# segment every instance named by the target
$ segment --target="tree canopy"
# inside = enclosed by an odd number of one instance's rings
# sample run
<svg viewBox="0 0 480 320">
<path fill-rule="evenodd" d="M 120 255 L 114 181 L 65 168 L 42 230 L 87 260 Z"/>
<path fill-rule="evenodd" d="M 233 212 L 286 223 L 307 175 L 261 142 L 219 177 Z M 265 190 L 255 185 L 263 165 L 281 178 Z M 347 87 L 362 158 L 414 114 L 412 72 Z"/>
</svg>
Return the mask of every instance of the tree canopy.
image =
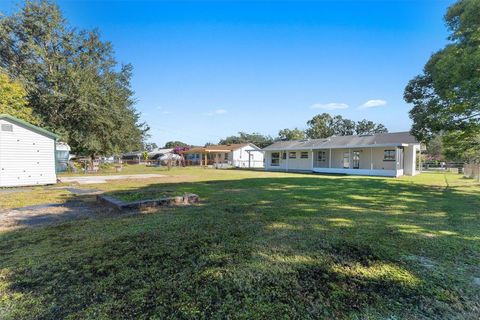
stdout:
<svg viewBox="0 0 480 320">
<path fill-rule="evenodd" d="M 278 134 L 278 139 L 283 140 L 298 140 L 305 139 L 306 136 L 304 131 L 301 130 L 297 128 L 291 129 L 286 128 L 281 130 L 280 130 Z"/>
<path fill-rule="evenodd" d="M 344 118 L 340 115 L 332 116 L 326 112 L 315 116 L 306 123 L 308 127 L 305 132 L 307 137 L 314 139 L 325 138 L 335 135 L 340 136 L 358 134 L 356 135 L 365 134 L 385 133 L 388 132 L 387 128 L 382 124 L 377 124 L 371 121 L 365 119 L 361 121 L 356 122 L 352 120 Z"/>
<path fill-rule="evenodd" d="M 139 115 L 134 106 L 135 101 L 131 87 L 132 65 L 119 65 L 115 59 L 112 43 L 101 41 L 99 31 L 78 30 L 69 26 L 58 6 L 49 1 L 26 1 L 23 7 L 16 13 L 0 18 L 0 66 L 11 76 L 23 82 L 27 91 L 28 104 L 43 126 L 61 135 L 77 154 L 108 155 L 141 148 L 149 127 L 139 121 Z"/>
<path fill-rule="evenodd" d="M 39 124 L 39 119 L 33 114 L 33 110 L 28 106 L 28 101 L 26 97 L 26 91 L 23 86 L 20 82 L 11 80 L 8 75 L 0 70 L 0 114 L 8 114 L 33 124 Z"/>
<path fill-rule="evenodd" d="M 170 148 L 181 147 L 185 147 L 189 146 L 188 144 L 180 141 L 170 141 L 165 144 L 164 148 Z"/>
<path fill-rule="evenodd" d="M 387 128 L 382 124 L 377 124 L 371 121 L 365 119 L 360 121 L 359 120 L 356 124 L 355 129 L 355 134 L 358 135 L 375 134 L 380 133 L 384 133 L 388 132 Z"/>
<path fill-rule="evenodd" d="M 446 47 L 433 54 L 425 65 L 422 73 L 411 80 L 405 88 L 404 97 L 407 102 L 413 104 L 410 114 L 413 124 L 411 131 L 419 140 L 427 142 L 438 133 L 442 131 L 447 142 L 453 139 L 462 137 L 465 141 L 456 145 L 462 149 L 455 153 L 467 155 L 475 152 L 480 153 L 480 148 L 473 152 L 478 145 L 478 138 L 480 131 L 480 0 L 463 0 L 456 3 L 449 8 L 445 16 L 445 20 L 450 32 L 449 41 Z"/>
<path fill-rule="evenodd" d="M 251 133 L 239 132 L 238 135 L 234 136 L 230 136 L 220 140 L 218 144 L 231 144 L 248 143 L 252 143 L 261 148 L 263 148 L 273 143 L 274 139 L 271 137 L 267 135 L 263 135 L 259 133 Z"/>
</svg>

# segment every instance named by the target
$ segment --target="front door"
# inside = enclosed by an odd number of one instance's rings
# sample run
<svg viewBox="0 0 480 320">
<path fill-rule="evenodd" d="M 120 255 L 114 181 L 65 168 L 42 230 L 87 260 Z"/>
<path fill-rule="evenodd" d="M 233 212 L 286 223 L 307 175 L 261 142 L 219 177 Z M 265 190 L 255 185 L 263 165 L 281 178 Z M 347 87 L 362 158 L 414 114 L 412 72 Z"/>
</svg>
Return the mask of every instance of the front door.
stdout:
<svg viewBox="0 0 480 320">
<path fill-rule="evenodd" d="M 350 153 L 348 152 L 344 152 L 343 155 L 343 168 L 347 168 L 346 169 L 350 168 Z"/>
<path fill-rule="evenodd" d="M 353 169 L 359 169 L 360 152 L 358 151 L 353 151 L 353 158 L 352 156 L 353 164 Z"/>
</svg>

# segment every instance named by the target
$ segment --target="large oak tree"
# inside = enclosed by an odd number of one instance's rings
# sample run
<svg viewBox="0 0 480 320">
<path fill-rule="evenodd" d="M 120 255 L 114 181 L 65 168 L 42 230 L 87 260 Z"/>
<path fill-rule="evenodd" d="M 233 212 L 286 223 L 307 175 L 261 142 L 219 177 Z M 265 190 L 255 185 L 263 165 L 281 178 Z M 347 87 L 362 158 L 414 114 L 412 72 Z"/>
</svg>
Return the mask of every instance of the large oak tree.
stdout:
<svg viewBox="0 0 480 320">
<path fill-rule="evenodd" d="M 79 31 L 69 26 L 57 5 L 49 1 L 27 1 L 18 12 L 0 19 L 0 66 L 7 71 L 9 75 L 23 82 L 27 92 L 28 103 L 44 126 L 60 134 L 71 146 L 75 153 L 94 155 L 108 155 L 141 148 L 144 139 L 148 129 L 146 125 L 139 122 L 139 115 L 134 106 L 135 102 L 131 87 L 132 65 L 120 65 L 115 59 L 111 43 L 102 41 L 98 31 Z"/>
<path fill-rule="evenodd" d="M 464 159 L 470 159 L 479 158 L 480 150 L 479 144 L 480 130 L 480 0 L 463 0 L 456 3 L 449 8 L 445 16 L 445 20 L 450 32 L 449 42 L 445 48 L 433 54 L 425 66 L 422 74 L 418 75 L 408 83 L 404 93 L 405 100 L 413 105 L 410 116 L 414 122 L 411 131 L 419 140 L 427 142 L 438 133 L 442 133 L 451 153 L 462 154 Z M 460 139 L 459 143 L 454 144 L 450 142 Z M 459 148 L 454 152 L 452 148 Z"/>
</svg>

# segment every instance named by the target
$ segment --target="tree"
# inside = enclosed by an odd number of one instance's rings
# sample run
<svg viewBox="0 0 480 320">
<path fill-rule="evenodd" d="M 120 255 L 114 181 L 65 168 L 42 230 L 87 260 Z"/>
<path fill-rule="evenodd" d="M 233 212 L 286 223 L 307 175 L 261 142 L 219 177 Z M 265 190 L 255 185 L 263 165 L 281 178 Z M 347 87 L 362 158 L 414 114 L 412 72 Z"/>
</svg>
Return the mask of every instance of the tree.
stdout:
<svg viewBox="0 0 480 320">
<path fill-rule="evenodd" d="M 328 113 L 324 113 L 319 115 L 314 116 L 311 120 L 307 121 L 307 126 L 309 127 L 305 130 L 307 137 L 314 139 L 326 138 L 335 134 L 331 126 L 333 119 Z"/>
<path fill-rule="evenodd" d="M 429 159 L 430 160 L 436 160 L 438 161 L 443 160 L 444 156 L 443 143 L 443 137 L 441 134 L 437 134 L 439 135 L 435 135 L 432 139 L 430 139 L 426 145 L 426 152 Z M 457 158 L 455 157 L 455 159 L 459 159 Z"/>
<path fill-rule="evenodd" d="M 451 131 L 445 134 L 442 139 L 443 149 L 443 153 L 447 159 L 451 161 L 455 161 L 466 160 L 472 163 L 480 163 L 480 130 L 473 134 L 469 131 L 456 130 L 458 131 Z"/>
<path fill-rule="evenodd" d="M 5 73 L 0 70 L 0 114 L 8 114 L 33 124 L 39 124 L 40 120 L 33 114 L 33 110 L 28 106 L 28 102 L 26 96 L 26 92 L 23 86 L 20 82 L 16 81 L 12 81 Z"/>
<path fill-rule="evenodd" d="M 237 136 L 230 136 L 220 140 L 218 144 L 229 144 L 250 143 L 254 144 L 257 146 L 261 148 L 263 148 L 273 143 L 273 138 L 267 135 L 263 135 L 259 133 L 251 133 L 251 134 L 243 132 L 239 132 Z"/>
<path fill-rule="evenodd" d="M 144 146 L 144 150 L 149 151 L 149 152 L 154 150 L 158 148 L 158 145 L 154 142 L 148 142 L 150 143 L 145 143 Z"/>
<path fill-rule="evenodd" d="M 447 138 L 456 137 L 462 137 L 473 149 L 480 129 L 480 13 L 480 0 L 463 0 L 456 3 L 449 8 L 445 16 L 445 20 L 450 32 L 449 42 L 445 48 L 433 54 L 423 69 L 423 73 L 417 76 L 409 82 L 405 89 L 404 98 L 407 102 L 414 105 L 409 114 L 413 121 L 411 132 L 421 141 L 427 142 L 440 132 L 444 132 Z M 465 153 L 461 147 L 457 154 L 471 154 L 472 150 L 469 146 L 470 152 Z M 475 151 L 480 153 L 480 148 Z"/>
<path fill-rule="evenodd" d="M 355 132 L 355 122 L 351 120 L 343 118 L 341 115 L 338 115 L 333 117 L 330 125 L 333 131 L 333 134 L 338 136 L 353 135 Z"/>
<path fill-rule="evenodd" d="M 189 145 L 183 142 L 179 141 L 170 141 L 165 144 L 164 148 L 170 148 L 181 147 L 185 147 L 189 146 Z"/>
<path fill-rule="evenodd" d="M 139 115 L 134 107 L 135 101 L 131 87 L 132 66 L 127 64 L 119 66 L 114 57 L 112 46 L 109 42 L 101 41 L 98 31 L 79 31 L 69 27 L 57 5 L 48 1 L 27 1 L 17 14 L 0 18 L 0 66 L 10 74 L 26 84 L 28 104 L 41 119 L 42 125 L 60 134 L 69 144 L 75 153 L 93 155 L 105 155 L 140 149 L 149 129 L 147 125 L 139 122 Z"/>
<path fill-rule="evenodd" d="M 389 131 L 383 124 L 377 124 L 371 121 L 365 119 L 356 123 L 349 119 L 343 118 L 341 115 L 331 116 L 327 113 L 322 113 L 324 114 L 317 115 L 307 122 L 308 127 L 305 134 L 310 138 L 315 139 L 326 138 L 334 135 L 339 136 L 352 135 L 384 133 Z"/>
<path fill-rule="evenodd" d="M 365 119 L 360 121 L 356 122 L 355 133 L 357 135 L 375 134 L 380 133 L 387 133 L 388 131 L 386 127 L 382 124 L 377 124 L 371 121 Z"/>
<path fill-rule="evenodd" d="M 281 130 L 280 130 L 278 134 L 278 139 L 281 140 L 300 140 L 305 139 L 305 132 L 297 128 L 291 129 L 286 128 Z"/>
</svg>

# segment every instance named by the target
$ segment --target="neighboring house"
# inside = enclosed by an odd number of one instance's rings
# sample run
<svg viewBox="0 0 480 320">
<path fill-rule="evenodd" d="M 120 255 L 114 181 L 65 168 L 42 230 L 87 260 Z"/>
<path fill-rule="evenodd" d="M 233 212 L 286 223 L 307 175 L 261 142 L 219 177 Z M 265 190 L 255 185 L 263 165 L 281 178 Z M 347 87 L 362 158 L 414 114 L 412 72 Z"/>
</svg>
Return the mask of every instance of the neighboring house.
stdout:
<svg viewBox="0 0 480 320">
<path fill-rule="evenodd" d="M 143 151 L 136 151 L 134 152 L 130 152 L 122 154 L 121 158 L 123 162 L 127 163 L 128 164 L 138 164 L 142 162 L 143 158 Z"/>
<path fill-rule="evenodd" d="M 56 173 L 56 169 L 55 152 L 57 135 L 46 130 L 9 115 L 4 114 L 0 114 L 0 187 L 26 186 L 35 185 L 55 184 L 57 180 Z"/>
<path fill-rule="evenodd" d="M 351 136 L 334 136 L 324 139 L 285 141 L 280 141 L 264 148 L 265 154 L 265 170 L 273 170 L 326 173 L 384 176 L 396 177 L 404 175 L 414 175 L 419 173 L 418 167 L 420 159 L 420 143 L 411 135 L 406 132 Z"/>
<path fill-rule="evenodd" d="M 179 155 L 174 153 L 174 149 L 170 148 L 157 148 L 148 153 L 150 161 L 151 160 L 155 160 L 159 162 L 159 163 L 163 165 L 167 165 L 169 160 L 170 161 L 179 161 L 183 158 Z"/>
<path fill-rule="evenodd" d="M 262 168 L 264 165 L 264 160 L 263 151 L 252 143 L 245 143 L 243 144 L 213 145 L 205 147 L 195 147 L 183 152 L 184 153 L 187 165 L 202 165 L 231 166 L 241 168 Z"/>
</svg>

